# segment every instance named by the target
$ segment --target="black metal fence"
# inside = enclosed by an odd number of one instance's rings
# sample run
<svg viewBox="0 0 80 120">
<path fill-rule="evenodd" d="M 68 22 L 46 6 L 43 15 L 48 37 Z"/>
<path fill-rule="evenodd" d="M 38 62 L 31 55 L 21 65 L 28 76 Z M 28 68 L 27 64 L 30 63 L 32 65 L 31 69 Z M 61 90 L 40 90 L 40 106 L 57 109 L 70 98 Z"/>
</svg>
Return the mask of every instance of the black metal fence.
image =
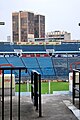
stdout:
<svg viewBox="0 0 80 120">
<path fill-rule="evenodd" d="M 4 72 L 5 70 L 9 70 L 11 75 L 11 79 L 10 88 L 10 120 L 12 120 L 12 113 L 13 115 L 12 110 L 12 74 L 14 70 L 18 70 L 19 72 L 19 90 L 18 103 L 18 120 L 20 120 L 20 89 L 21 75 L 21 71 L 23 70 L 27 71 L 27 68 L 25 67 L 2 67 L 1 69 L 0 67 L 0 71 L 2 71 L 1 75 L 2 73 L 2 120 L 4 120 Z"/>
<path fill-rule="evenodd" d="M 36 107 L 36 110 L 39 110 L 39 117 L 43 116 L 42 115 L 41 104 L 41 74 L 34 70 L 32 71 L 31 72 L 31 98 L 33 102 L 35 107 Z"/>
<path fill-rule="evenodd" d="M 73 104 L 75 104 L 75 98 L 78 98 L 79 100 L 79 110 L 80 108 L 80 69 L 74 69 L 73 72 Z"/>
</svg>

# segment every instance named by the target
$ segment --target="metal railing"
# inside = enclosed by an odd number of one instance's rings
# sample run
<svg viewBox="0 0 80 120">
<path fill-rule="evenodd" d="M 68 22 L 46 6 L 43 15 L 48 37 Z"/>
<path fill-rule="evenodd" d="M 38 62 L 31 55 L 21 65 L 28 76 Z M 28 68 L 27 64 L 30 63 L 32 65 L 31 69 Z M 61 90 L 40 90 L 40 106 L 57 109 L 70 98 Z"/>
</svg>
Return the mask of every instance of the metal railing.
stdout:
<svg viewBox="0 0 80 120">
<path fill-rule="evenodd" d="M 18 103 L 18 120 L 20 120 L 20 89 L 21 75 L 21 71 L 23 70 L 27 71 L 27 68 L 25 67 L 6 67 L 8 66 L 0 68 L 0 70 L 2 73 L 1 72 L 2 76 L 2 120 L 4 120 L 4 94 L 5 96 L 4 92 L 4 88 L 5 90 L 4 85 L 4 71 L 7 70 L 11 71 L 10 74 L 11 74 L 11 78 L 10 89 L 10 120 L 12 120 L 12 113 L 13 115 L 12 110 L 12 74 L 14 70 L 18 70 L 19 72 L 19 90 Z"/>
<path fill-rule="evenodd" d="M 80 108 L 80 69 L 74 69 L 73 72 L 73 104 L 75 104 L 75 98 L 78 98 L 79 100 L 79 110 Z M 78 75 L 75 74 L 79 73 L 78 74 Z M 77 91 L 78 93 L 79 94 L 76 93 Z M 76 78 L 76 76 L 77 76 L 77 77 Z"/>
<path fill-rule="evenodd" d="M 36 110 L 39 110 L 39 117 L 43 116 L 42 115 L 41 104 L 41 74 L 34 70 L 32 70 L 31 73 L 31 98 L 33 102 L 35 107 L 36 107 Z"/>
</svg>

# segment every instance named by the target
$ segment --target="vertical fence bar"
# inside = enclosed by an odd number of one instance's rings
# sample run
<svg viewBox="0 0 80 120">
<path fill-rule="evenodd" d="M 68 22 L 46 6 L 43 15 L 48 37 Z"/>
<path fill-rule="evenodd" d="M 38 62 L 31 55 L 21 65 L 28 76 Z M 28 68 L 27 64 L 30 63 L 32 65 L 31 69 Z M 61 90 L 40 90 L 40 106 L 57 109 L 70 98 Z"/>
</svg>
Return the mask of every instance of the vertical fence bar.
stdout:
<svg viewBox="0 0 80 120">
<path fill-rule="evenodd" d="M 41 74 L 34 70 L 32 71 L 31 72 L 31 84 L 32 88 L 31 86 L 31 93 L 32 95 L 32 92 L 33 90 L 34 99 L 33 103 L 34 101 L 34 105 L 36 108 L 37 111 L 39 107 L 39 112 L 38 110 L 39 114 L 39 118 L 40 117 L 42 116 L 41 103 Z M 31 94 L 32 98 L 31 96 L 32 99 L 33 97 Z M 33 85 L 34 83 L 34 86 L 32 86 Z M 38 102 L 39 99 L 39 104 Z M 38 91 L 39 91 L 39 92 L 38 93 Z M 38 99 L 38 97 L 39 97 L 39 98 Z"/>
<path fill-rule="evenodd" d="M 31 72 L 31 98 L 33 101 L 33 72 Z"/>
<path fill-rule="evenodd" d="M 10 120 L 12 120 L 12 68 L 11 70 L 11 79 L 10 92 Z"/>
<path fill-rule="evenodd" d="M 4 70 L 2 70 L 2 120 L 4 120 Z"/>
<path fill-rule="evenodd" d="M 28 70 L 24 67 L 17 67 L 13 68 L 3 67 L 5 68 L 0 68 L 0 69 L 2 72 L 2 120 L 4 120 L 4 97 L 5 93 L 4 86 L 5 88 L 4 83 L 4 78 L 5 78 L 4 74 L 4 70 L 10 70 L 11 72 L 10 80 L 11 78 L 10 87 L 10 117 L 9 115 L 10 120 L 12 120 L 12 81 L 13 83 L 12 78 L 12 72 L 14 69 L 19 70 L 19 92 L 18 105 L 18 120 L 20 120 L 20 90 L 21 76 L 21 71 L 22 69 L 26 69 L 26 71 Z"/>
<path fill-rule="evenodd" d="M 75 86 L 75 75 L 76 71 L 74 69 L 73 72 L 73 104 L 75 104 L 74 97 L 75 99 L 75 88 L 74 90 Z"/>
<path fill-rule="evenodd" d="M 36 106 L 36 77 L 35 72 L 33 73 L 34 79 L 34 106 Z"/>
<path fill-rule="evenodd" d="M 34 106 L 36 106 L 36 110 L 38 110 L 38 85 L 37 74 L 38 73 L 34 72 Z"/>
<path fill-rule="evenodd" d="M 18 120 L 20 120 L 20 88 L 21 76 L 21 69 L 19 69 L 19 95 L 18 108 Z"/>
<path fill-rule="evenodd" d="M 42 112 L 41 107 L 41 74 L 39 74 L 39 117 L 43 116 L 42 115 L 41 110 Z"/>
<path fill-rule="evenodd" d="M 80 108 L 80 70 L 79 72 L 79 110 Z"/>
<path fill-rule="evenodd" d="M 36 94 L 35 93 L 36 96 L 35 97 L 36 101 L 35 99 L 36 105 L 36 110 L 38 110 L 38 75 L 39 74 L 35 73 L 35 77 L 36 77 L 35 81 L 35 85 L 36 91 L 35 90 Z"/>
</svg>

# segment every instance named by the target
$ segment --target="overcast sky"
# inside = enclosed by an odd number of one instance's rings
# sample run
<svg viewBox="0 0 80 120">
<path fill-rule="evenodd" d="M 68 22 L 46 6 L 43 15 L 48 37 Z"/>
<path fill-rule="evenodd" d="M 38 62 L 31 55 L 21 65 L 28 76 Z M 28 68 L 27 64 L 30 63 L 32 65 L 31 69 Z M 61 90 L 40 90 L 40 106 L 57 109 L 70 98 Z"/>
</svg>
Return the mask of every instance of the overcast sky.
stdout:
<svg viewBox="0 0 80 120">
<path fill-rule="evenodd" d="M 5 40 L 6 42 L 7 36 L 11 36 L 12 34 L 12 12 L 18 11 L 17 12 L 22 10 L 22 11 L 26 10 L 27 11 L 31 11 L 35 13 L 39 13 L 40 14 L 45 15 L 45 26 L 46 32 L 55 31 L 55 30 L 66 31 L 71 33 L 71 39 L 76 39 L 76 40 L 80 39 L 80 26 L 79 28 L 78 24 L 80 21 L 80 0 L 0 0 L 0 21 L 4 21 L 5 22 L 5 26 L 0 26 L 0 40 Z"/>
</svg>

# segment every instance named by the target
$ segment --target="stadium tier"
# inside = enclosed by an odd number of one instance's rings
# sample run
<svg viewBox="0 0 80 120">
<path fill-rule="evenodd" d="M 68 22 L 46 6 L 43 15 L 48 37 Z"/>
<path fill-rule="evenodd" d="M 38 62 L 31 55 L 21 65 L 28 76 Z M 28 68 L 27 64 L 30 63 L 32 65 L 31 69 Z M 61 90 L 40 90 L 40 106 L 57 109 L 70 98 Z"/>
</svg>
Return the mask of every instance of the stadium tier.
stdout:
<svg viewBox="0 0 80 120">
<path fill-rule="evenodd" d="M 8 62 L 5 57 L 0 57 L 0 64 L 8 64 Z"/>
<path fill-rule="evenodd" d="M 30 77 L 31 71 L 32 70 L 34 69 L 41 73 L 42 77 L 42 78 L 47 79 L 64 78 L 62 79 L 66 78 L 66 80 L 69 76 L 69 71 L 70 73 L 72 69 L 75 68 L 75 62 L 79 63 L 80 62 L 80 58 L 79 55 L 80 55 L 79 51 L 80 43 L 61 43 L 63 44 L 55 45 L 27 45 L 7 44 L 0 44 L 0 64 L 11 64 L 18 67 L 18 66 L 23 67 L 21 66 L 26 66 L 28 71 L 26 75 L 23 70 L 22 76 L 25 76 Z M 51 57 L 50 54 L 45 51 L 49 50 L 49 52 L 55 51 L 55 54 L 51 54 Z M 78 63 L 77 67 L 79 68 L 80 66 Z M 18 76 L 18 72 L 16 72 L 17 74 Z M 78 51 L 77 52 L 77 53 L 74 52 Z M 58 53 L 61 52 L 61 54 Z M 16 55 L 14 54 L 15 52 L 16 54 Z"/>
<path fill-rule="evenodd" d="M 28 69 L 32 68 L 30 69 L 35 69 L 39 68 L 36 58 L 37 57 L 31 57 L 27 58 L 29 57 L 25 58 L 27 57 L 23 57 L 21 58 L 26 67 L 30 68 Z"/>
<path fill-rule="evenodd" d="M 37 45 L 33 44 L 35 45 L 30 45 L 26 44 L 28 45 L 24 45 L 10 44 L 12 45 L 8 44 L 0 44 L 0 53 L 1 51 L 4 52 L 9 52 L 7 51 L 11 52 L 15 50 L 16 49 L 20 49 L 24 52 L 29 51 L 46 51 L 48 49 L 54 49 L 56 51 L 79 51 L 80 45 L 80 43 L 76 43 L 78 42 L 74 43 L 76 42 L 70 43 L 61 42 L 63 43 L 55 45 L 53 44 L 49 45 L 45 44 Z"/>
<path fill-rule="evenodd" d="M 24 65 L 20 58 L 16 56 L 12 57 L 5 57 L 9 64 L 13 64 L 11 65 L 18 67 L 23 67 Z"/>
<path fill-rule="evenodd" d="M 75 68 L 75 62 L 79 63 L 80 59 L 80 57 L 67 57 L 69 58 L 63 57 L 17 57 L 13 56 L 15 57 L 0 57 L 0 64 L 12 64 L 14 66 L 19 67 L 26 66 L 27 68 L 27 73 L 26 75 L 24 71 L 23 70 L 22 76 L 27 76 L 29 78 L 31 74 L 31 70 L 36 70 L 41 73 L 42 77 L 42 78 L 47 79 L 63 78 L 64 79 L 69 77 L 69 72 L 71 72 L 71 70 Z M 18 72 L 16 70 L 15 72 L 16 76 L 18 76 Z M 78 69 L 80 66 L 80 64 L 77 64 Z"/>
<path fill-rule="evenodd" d="M 80 46 L 79 44 L 62 44 L 60 45 L 56 45 L 55 50 L 56 51 L 78 51 Z"/>
</svg>

